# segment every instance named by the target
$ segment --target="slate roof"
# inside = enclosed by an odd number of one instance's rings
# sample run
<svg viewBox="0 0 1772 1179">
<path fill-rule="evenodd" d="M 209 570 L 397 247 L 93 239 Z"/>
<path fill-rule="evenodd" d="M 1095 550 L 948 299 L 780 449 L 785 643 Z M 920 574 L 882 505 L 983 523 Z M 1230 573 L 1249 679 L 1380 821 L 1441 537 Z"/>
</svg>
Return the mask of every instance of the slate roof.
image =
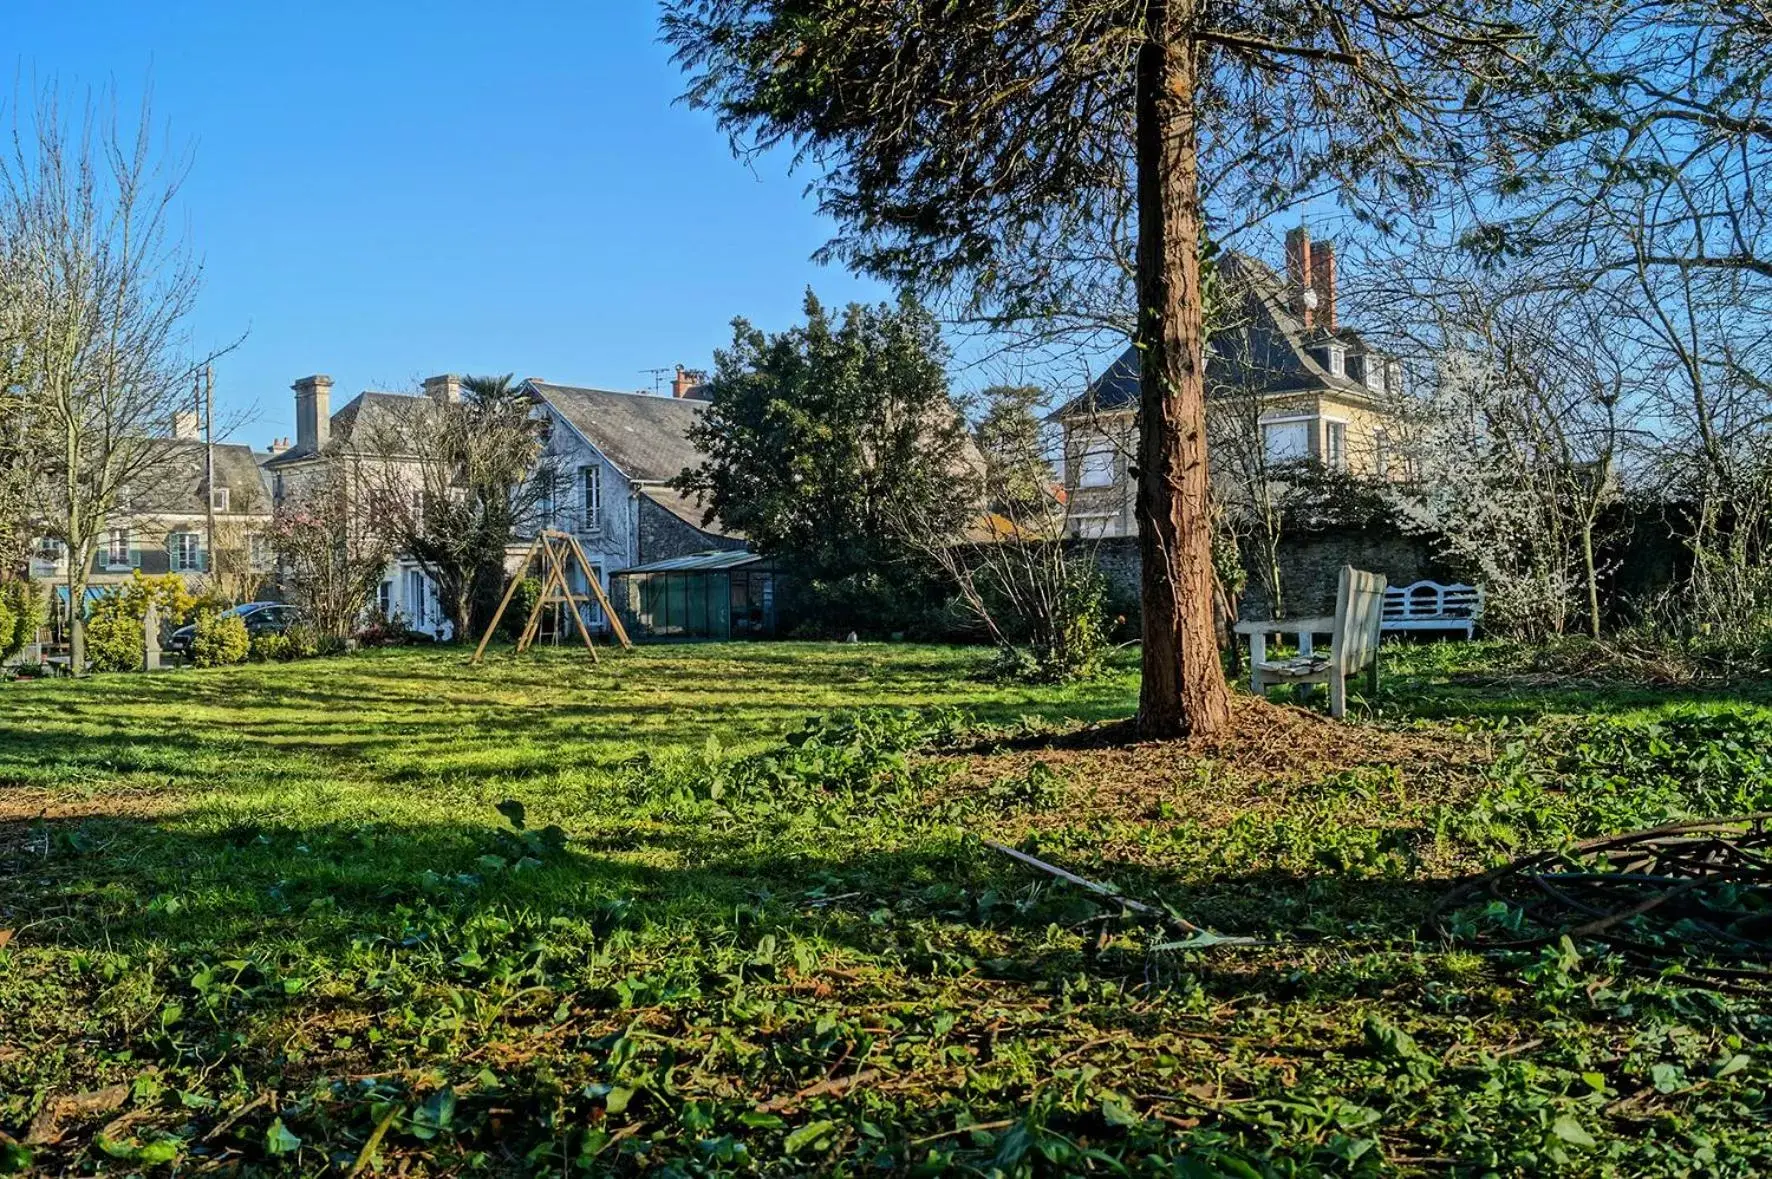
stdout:
<svg viewBox="0 0 1772 1179">
<path fill-rule="evenodd" d="M 331 415 L 329 440 L 319 453 L 328 456 L 375 449 L 384 438 L 396 441 L 411 429 L 432 401 L 422 394 L 405 394 L 365 390 Z M 294 447 L 266 460 L 265 466 L 273 468 L 315 457 L 313 451 Z"/>
<path fill-rule="evenodd" d="M 158 439 L 153 444 L 166 450 L 138 486 L 133 487 L 125 511 L 140 514 L 205 514 L 208 508 L 205 493 L 205 455 L 203 442 L 190 440 Z M 270 490 L 257 457 L 248 445 L 219 443 L 215 447 L 215 484 L 229 490 L 229 510 L 220 515 L 269 514 L 271 501 Z"/>
<path fill-rule="evenodd" d="M 1215 332 L 1207 348 L 1207 396 L 1231 386 L 1270 394 L 1319 391 L 1336 392 L 1361 399 L 1372 395 L 1358 380 L 1330 374 L 1309 350 L 1330 338 L 1338 339 L 1356 352 L 1364 345 L 1352 330 L 1307 330 L 1287 305 L 1286 281 L 1268 265 L 1246 254 L 1230 253 L 1221 265 L 1220 274 L 1227 289 L 1241 295 L 1240 311 L 1229 328 Z M 1140 400 L 1139 353 L 1131 345 L 1080 395 L 1054 413 L 1055 420 L 1083 413 L 1136 410 Z"/>
<path fill-rule="evenodd" d="M 531 379 L 525 383 L 535 394 L 549 403 L 627 477 L 638 482 L 662 483 L 676 478 L 684 469 L 699 466 L 703 457 L 688 437 L 689 428 L 697 421 L 707 403 L 640 393 L 628 393 L 554 384 Z"/>
</svg>

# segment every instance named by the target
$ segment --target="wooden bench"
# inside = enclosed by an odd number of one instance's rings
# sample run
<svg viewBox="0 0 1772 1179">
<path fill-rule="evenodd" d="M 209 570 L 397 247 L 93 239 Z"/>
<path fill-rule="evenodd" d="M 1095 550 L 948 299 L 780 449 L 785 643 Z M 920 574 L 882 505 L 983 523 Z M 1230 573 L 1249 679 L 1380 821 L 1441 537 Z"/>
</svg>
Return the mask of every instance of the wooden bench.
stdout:
<svg viewBox="0 0 1772 1179">
<path fill-rule="evenodd" d="M 1331 715 L 1340 719 L 1346 712 L 1346 677 L 1369 667 L 1371 692 L 1377 692 L 1380 625 L 1386 586 L 1384 575 L 1343 567 L 1340 573 L 1335 611 L 1332 616 L 1263 622 L 1238 622 L 1234 631 L 1250 638 L 1251 689 L 1259 696 L 1271 685 L 1285 684 L 1304 686 L 1328 683 Z M 1291 633 L 1297 635 L 1299 655 L 1287 660 L 1266 659 L 1266 638 L 1271 633 Z M 1318 633 L 1331 635 L 1330 651 L 1325 656 L 1316 652 L 1313 640 Z"/>
<path fill-rule="evenodd" d="M 1408 586 L 1389 588 L 1385 590 L 1382 629 L 1388 631 L 1444 630 L 1463 631 L 1467 640 L 1473 637 L 1475 625 L 1481 620 L 1484 603 L 1481 587 L 1462 584 L 1447 585 L 1423 579 Z"/>
</svg>

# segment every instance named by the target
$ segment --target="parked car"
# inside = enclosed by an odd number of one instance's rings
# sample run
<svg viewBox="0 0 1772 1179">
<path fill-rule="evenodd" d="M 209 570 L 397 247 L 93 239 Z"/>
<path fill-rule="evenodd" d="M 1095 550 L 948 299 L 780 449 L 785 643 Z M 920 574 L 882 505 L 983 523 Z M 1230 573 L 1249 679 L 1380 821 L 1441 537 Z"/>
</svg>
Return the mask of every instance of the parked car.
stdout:
<svg viewBox="0 0 1772 1179">
<path fill-rule="evenodd" d="M 241 616 L 250 638 L 263 634 L 281 634 L 301 619 L 297 607 L 277 602 L 249 602 L 234 607 L 222 613 Z M 166 648 L 168 652 L 187 657 L 191 654 L 195 632 L 195 624 L 176 629 L 170 636 Z"/>
</svg>

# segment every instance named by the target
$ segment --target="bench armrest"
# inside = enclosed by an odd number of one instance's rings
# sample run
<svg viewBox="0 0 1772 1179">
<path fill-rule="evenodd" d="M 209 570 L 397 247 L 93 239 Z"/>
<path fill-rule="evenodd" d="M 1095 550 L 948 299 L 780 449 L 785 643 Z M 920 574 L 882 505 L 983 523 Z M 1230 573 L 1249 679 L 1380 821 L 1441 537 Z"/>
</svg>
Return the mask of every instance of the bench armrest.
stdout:
<svg viewBox="0 0 1772 1179">
<path fill-rule="evenodd" d="M 1243 635 L 1280 633 L 1285 634 L 1309 633 L 1314 634 L 1334 633 L 1334 620 L 1330 617 L 1316 617 L 1269 621 L 1238 621 L 1233 628 L 1235 633 Z"/>
</svg>

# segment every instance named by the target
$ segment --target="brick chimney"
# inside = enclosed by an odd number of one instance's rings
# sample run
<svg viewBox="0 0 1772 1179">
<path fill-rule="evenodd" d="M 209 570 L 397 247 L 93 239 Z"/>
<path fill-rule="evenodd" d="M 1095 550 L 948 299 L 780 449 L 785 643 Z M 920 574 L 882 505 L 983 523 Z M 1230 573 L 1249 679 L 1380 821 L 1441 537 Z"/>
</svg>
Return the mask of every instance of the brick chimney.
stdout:
<svg viewBox="0 0 1772 1179">
<path fill-rule="evenodd" d="M 297 433 L 296 440 L 298 450 L 312 452 L 322 449 L 329 441 L 330 429 L 330 391 L 334 381 L 329 375 L 317 374 L 298 379 L 292 386 L 295 394 Z"/>
<path fill-rule="evenodd" d="M 1288 282 L 1288 306 L 1300 320 L 1307 331 L 1314 327 L 1314 311 L 1317 297 L 1313 281 L 1312 246 L 1308 229 L 1302 224 L 1286 233 L 1286 274 Z"/>
<path fill-rule="evenodd" d="M 439 404 L 453 404 L 461 401 L 461 376 L 454 374 L 444 374 L 427 378 L 423 382 L 424 394 Z"/>
<path fill-rule="evenodd" d="M 672 396 L 677 399 L 707 400 L 702 388 L 706 381 L 706 373 L 698 370 L 689 370 L 677 364 L 672 384 Z"/>
<path fill-rule="evenodd" d="M 1317 297 L 1315 316 L 1318 325 L 1332 331 L 1338 329 L 1337 298 L 1336 256 L 1333 241 L 1317 242 L 1311 249 L 1311 265 L 1310 284 Z"/>
<path fill-rule="evenodd" d="M 277 437 L 272 440 L 267 449 L 267 453 L 273 456 L 280 454 L 290 449 L 289 443 L 287 439 L 283 437 Z"/>
</svg>

